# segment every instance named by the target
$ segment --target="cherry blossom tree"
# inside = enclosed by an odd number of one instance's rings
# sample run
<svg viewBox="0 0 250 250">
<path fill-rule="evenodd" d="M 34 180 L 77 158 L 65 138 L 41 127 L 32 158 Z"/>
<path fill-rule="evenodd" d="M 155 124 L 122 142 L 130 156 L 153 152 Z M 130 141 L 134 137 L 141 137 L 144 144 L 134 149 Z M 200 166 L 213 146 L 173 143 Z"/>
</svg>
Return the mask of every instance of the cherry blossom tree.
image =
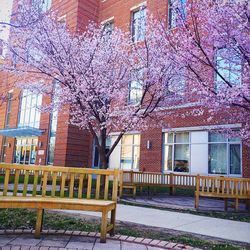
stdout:
<svg viewBox="0 0 250 250">
<path fill-rule="evenodd" d="M 223 119 L 228 123 L 234 123 L 238 122 L 243 124 L 242 130 L 236 132 L 232 130 L 226 132 L 232 135 L 240 135 L 243 140 L 249 141 L 250 137 L 250 35 L 250 5 L 248 0 L 235 1 L 191 0 L 187 2 L 185 15 L 183 15 L 182 6 L 179 1 L 175 1 L 173 8 L 175 12 L 176 24 L 176 28 L 165 31 L 165 37 L 174 50 L 178 59 L 179 64 L 185 68 L 185 77 L 189 80 L 190 96 L 191 100 L 194 96 L 204 110 L 208 110 L 210 114 L 209 120 L 215 117 Z"/>
<path fill-rule="evenodd" d="M 26 7 L 21 13 L 22 18 L 16 17 L 10 24 L 13 30 L 9 46 L 9 55 L 11 63 L 4 69 L 19 75 L 21 80 L 25 78 L 25 82 L 20 81 L 20 86 L 34 92 L 52 96 L 54 83 L 60 87 L 56 97 L 52 98 L 51 105 L 42 108 L 47 111 L 52 111 L 55 107 L 70 113 L 69 123 L 83 129 L 89 130 L 95 140 L 100 156 L 101 168 L 107 168 L 108 158 L 124 134 L 131 130 L 147 128 L 150 124 L 149 119 L 156 118 L 155 111 L 164 104 L 180 101 L 184 98 L 177 93 L 169 95 L 172 82 L 178 71 L 178 65 L 174 64 L 172 48 L 161 41 L 161 24 L 151 18 L 147 19 L 148 27 L 143 41 L 133 42 L 129 33 L 124 32 L 116 28 L 111 32 L 91 22 L 84 33 L 74 33 L 58 20 L 56 14 L 51 11 L 43 15 L 36 16 L 36 12 L 31 8 Z M 118 137 L 107 152 L 106 148 L 106 142 L 110 132 L 119 131 Z M 27 15 L 27 20 L 22 19 Z M 32 18 L 28 17 L 31 12 Z"/>
</svg>

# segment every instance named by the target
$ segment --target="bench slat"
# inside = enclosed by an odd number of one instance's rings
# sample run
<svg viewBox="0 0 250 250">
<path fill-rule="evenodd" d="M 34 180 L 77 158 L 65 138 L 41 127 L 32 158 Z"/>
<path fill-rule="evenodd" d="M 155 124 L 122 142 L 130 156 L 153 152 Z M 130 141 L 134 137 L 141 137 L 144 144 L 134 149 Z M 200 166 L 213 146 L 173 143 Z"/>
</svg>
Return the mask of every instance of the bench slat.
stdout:
<svg viewBox="0 0 250 250">
<path fill-rule="evenodd" d="M 29 177 L 29 170 L 26 170 L 25 173 L 24 181 L 23 192 L 23 196 L 27 196 L 27 192 Z"/>
<path fill-rule="evenodd" d="M 70 175 L 70 183 L 69 194 L 69 198 L 73 198 L 74 193 L 74 189 L 75 175 L 76 174 L 72 173 Z"/>
<path fill-rule="evenodd" d="M 97 199 L 97 201 L 100 197 L 100 187 L 101 175 L 99 175 L 97 176 L 96 185 L 96 190 L 95 199 Z"/>
<path fill-rule="evenodd" d="M 32 196 L 36 196 L 37 192 L 38 179 L 39 175 L 39 171 L 37 170 L 36 170 L 34 175 L 34 179 L 33 188 Z"/>
<path fill-rule="evenodd" d="M 80 174 L 79 179 L 78 193 L 78 197 L 79 199 L 82 198 L 83 186 L 83 184 L 84 174 Z"/>
<path fill-rule="evenodd" d="M 65 172 L 62 172 L 61 184 L 60 189 L 61 189 L 60 192 L 60 197 L 63 198 L 65 194 L 65 188 L 66 174 Z"/>
<path fill-rule="evenodd" d="M 6 169 L 5 175 L 4 184 L 3 196 L 7 196 L 8 191 L 8 187 L 10 175 L 10 169 Z"/>
<path fill-rule="evenodd" d="M 16 196 L 17 195 L 18 187 L 19 182 L 20 170 L 16 170 L 15 173 L 14 188 L 13 192 L 13 196 Z"/>
<path fill-rule="evenodd" d="M 92 174 L 88 174 L 88 179 L 87 194 L 87 199 L 90 199 L 91 197 L 92 183 Z"/>
<path fill-rule="evenodd" d="M 43 179 L 42 192 L 42 197 L 45 197 L 46 195 L 47 182 L 48 178 L 48 171 L 44 171 L 43 175 Z"/>
</svg>

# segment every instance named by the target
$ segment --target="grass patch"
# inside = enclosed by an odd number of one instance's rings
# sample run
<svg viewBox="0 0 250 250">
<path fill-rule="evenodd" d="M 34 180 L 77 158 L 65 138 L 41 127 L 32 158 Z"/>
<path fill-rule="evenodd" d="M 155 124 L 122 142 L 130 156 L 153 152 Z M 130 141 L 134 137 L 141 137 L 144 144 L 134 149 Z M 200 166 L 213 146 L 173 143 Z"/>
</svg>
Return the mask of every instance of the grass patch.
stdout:
<svg viewBox="0 0 250 250">
<path fill-rule="evenodd" d="M 181 232 L 177 234 L 176 233 L 172 233 L 167 230 L 146 227 L 141 225 L 119 223 L 116 228 L 116 233 L 130 236 L 139 237 L 149 238 L 174 242 L 182 244 L 186 244 L 194 247 L 198 247 L 203 249 L 222 250 L 226 249 L 231 250 L 248 249 L 247 246 L 221 242 L 220 241 L 200 238 L 196 236 L 186 234 Z M 66 215 L 60 213 L 50 212 L 45 212 L 44 222 L 43 227 L 44 229 L 65 230 L 77 230 L 91 232 L 99 232 L 100 228 L 100 220 L 93 219 L 79 218 L 78 216 Z M 34 229 L 36 220 L 36 213 L 34 210 L 22 209 L 0 209 L 0 229 Z"/>
</svg>

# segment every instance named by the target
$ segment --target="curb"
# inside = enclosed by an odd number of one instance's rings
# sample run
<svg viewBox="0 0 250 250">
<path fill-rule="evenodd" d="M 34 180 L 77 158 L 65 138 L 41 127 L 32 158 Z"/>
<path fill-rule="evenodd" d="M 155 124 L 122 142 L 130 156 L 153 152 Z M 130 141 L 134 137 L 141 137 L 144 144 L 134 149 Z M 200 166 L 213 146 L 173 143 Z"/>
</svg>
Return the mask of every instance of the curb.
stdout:
<svg viewBox="0 0 250 250">
<path fill-rule="evenodd" d="M 202 249 L 192 247 L 187 245 L 175 243 L 164 241 L 138 237 L 138 238 L 130 236 L 123 235 L 119 235 L 111 236 L 107 235 L 107 239 L 118 240 L 125 242 L 133 243 L 154 247 L 171 250 L 170 249 L 178 250 L 182 249 L 187 250 L 200 250 Z M 43 235 L 50 234 L 64 235 L 79 236 L 96 237 L 100 237 L 100 233 L 92 232 L 77 231 L 61 230 L 43 230 L 42 233 Z M 0 235 L 11 234 L 30 234 L 35 232 L 35 230 L 27 229 L 20 229 L 10 230 L 6 229 L 8 230 L 0 230 Z"/>
</svg>

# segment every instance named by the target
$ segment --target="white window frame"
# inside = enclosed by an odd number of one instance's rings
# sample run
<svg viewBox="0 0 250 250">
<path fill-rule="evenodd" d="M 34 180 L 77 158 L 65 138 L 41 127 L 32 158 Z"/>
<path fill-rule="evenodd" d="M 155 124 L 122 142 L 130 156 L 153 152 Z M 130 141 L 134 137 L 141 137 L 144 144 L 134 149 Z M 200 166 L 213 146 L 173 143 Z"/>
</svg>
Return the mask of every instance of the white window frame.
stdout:
<svg viewBox="0 0 250 250">
<path fill-rule="evenodd" d="M 167 172 L 165 173 L 171 172 L 181 174 L 190 174 L 191 172 L 191 135 L 190 131 L 186 131 L 176 132 L 170 131 L 168 132 L 164 132 L 163 135 L 163 156 L 162 154 L 163 162 L 162 166 L 163 168 L 163 172 Z M 175 171 L 173 170 L 174 166 L 174 161 L 175 145 L 188 145 L 189 147 L 189 160 L 188 158 L 189 164 L 189 171 L 187 172 L 181 172 Z M 165 167 L 165 147 L 167 146 L 172 146 L 172 170 L 166 170 Z M 179 133 L 187 133 L 189 134 L 189 138 L 187 143 L 176 143 L 175 140 L 175 135 Z M 165 142 L 165 135 L 166 133 L 173 134 L 173 142 L 171 143 Z"/>
</svg>

